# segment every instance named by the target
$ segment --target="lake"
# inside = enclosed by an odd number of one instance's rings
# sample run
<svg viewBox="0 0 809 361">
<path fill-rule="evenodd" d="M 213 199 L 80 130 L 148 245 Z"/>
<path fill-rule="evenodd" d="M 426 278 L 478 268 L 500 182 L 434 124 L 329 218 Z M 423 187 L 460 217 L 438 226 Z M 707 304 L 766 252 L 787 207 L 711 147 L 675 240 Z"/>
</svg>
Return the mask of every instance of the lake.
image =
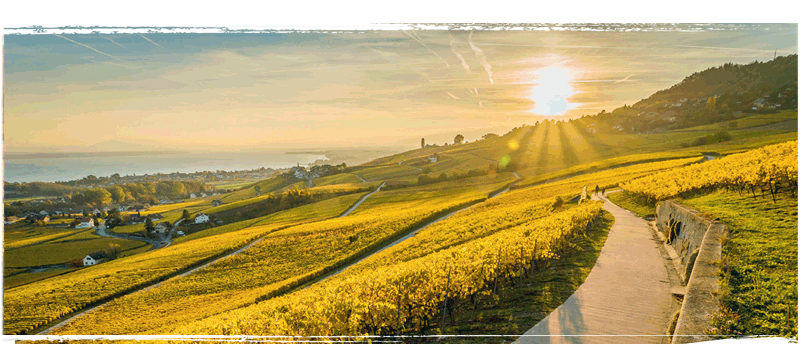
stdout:
<svg viewBox="0 0 809 361">
<path fill-rule="evenodd" d="M 50 182 L 80 179 L 90 175 L 101 177 L 117 173 L 121 175 L 168 173 L 178 172 L 189 173 L 200 171 L 224 171 L 247 170 L 261 168 L 288 168 L 298 164 L 305 165 L 320 159 L 327 159 L 325 155 L 311 154 L 290 154 L 266 152 L 245 153 L 241 152 L 223 153 L 185 153 L 140 154 L 90 155 L 76 153 L 65 156 L 30 154 L 4 155 L 4 182 L 31 182 L 35 181 Z"/>
</svg>

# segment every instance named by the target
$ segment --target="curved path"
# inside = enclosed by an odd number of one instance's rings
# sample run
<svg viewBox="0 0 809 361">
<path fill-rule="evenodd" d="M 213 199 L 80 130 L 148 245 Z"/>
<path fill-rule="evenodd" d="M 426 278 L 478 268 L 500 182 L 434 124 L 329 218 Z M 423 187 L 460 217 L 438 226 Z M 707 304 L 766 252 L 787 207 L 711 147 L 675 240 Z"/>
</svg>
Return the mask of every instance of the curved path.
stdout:
<svg viewBox="0 0 809 361">
<path fill-rule="evenodd" d="M 327 275 L 320 277 L 309 283 L 305 288 L 307 288 L 314 284 L 329 278 L 342 272 L 348 268 L 361 262 L 366 259 L 383 251 L 412 237 L 425 228 L 445 219 L 457 213 L 467 209 L 479 203 L 474 203 L 459 209 L 451 212 L 425 224 L 379 249 Z M 509 187 L 507 186 L 502 190 L 488 197 L 488 199 L 496 197 L 508 191 Z M 514 173 L 515 177 L 522 179 L 518 174 Z"/>
<path fill-rule="evenodd" d="M 241 253 L 248 248 L 265 239 L 264 236 L 234 251 L 216 258 L 212 260 L 178 275 L 170 277 L 165 280 L 159 282 L 122 295 L 114 299 L 116 299 L 156 287 L 166 281 L 171 280 L 191 274 L 205 268 L 222 259 Z M 101 304 L 81 311 L 58 323 L 38 333 L 38 335 L 44 335 L 51 331 L 59 328 L 69 323 L 73 320 L 83 315 L 102 307 L 113 300 Z M 356 203 L 348 210 L 339 217 L 343 217 L 348 215 L 367 199 L 371 195 L 381 190 L 384 185 L 384 183 L 376 190 L 366 195 Z M 175 223 L 167 239 L 160 247 L 167 247 L 171 241 L 170 235 L 174 232 L 182 220 Z M 104 228 L 102 227 L 98 229 L 99 235 L 107 234 Z M 122 236 L 114 238 L 126 238 Z"/>
<path fill-rule="evenodd" d="M 383 182 L 375 191 L 371 192 L 363 197 L 350 208 L 342 214 L 336 218 L 341 218 L 347 216 L 363 203 L 367 198 L 374 194 L 378 192 L 385 186 L 386 182 Z"/>
<path fill-rule="evenodd" d="M 515 343 L 535 344 L 552 343 L 574 344 L 585 343 L 668 343 L 669 338 L 665 335 L 674 301 L 666 268 L 647 222 L 628 211 L 617 206 L 602 196 L 593 197 L 605 201 L 603 208 L 615 217 L 615 222 L 609 232 L 608 237 L 593 268 L 583 284 L 565 302 L 518 339 Z"/>
</svg>

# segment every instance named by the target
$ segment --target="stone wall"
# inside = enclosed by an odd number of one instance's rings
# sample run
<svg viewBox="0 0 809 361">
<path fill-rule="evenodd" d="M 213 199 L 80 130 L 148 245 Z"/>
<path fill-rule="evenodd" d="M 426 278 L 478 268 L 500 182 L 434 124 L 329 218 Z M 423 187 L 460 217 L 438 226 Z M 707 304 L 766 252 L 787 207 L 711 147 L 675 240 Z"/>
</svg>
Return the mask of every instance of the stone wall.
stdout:
<svg viewBox="0 0 809 361">
<path fill-rule="evenodd" d="M 656 212 L 657 218 L 655 222 L 658 229 L 665 237 L 665 241 L 679 258 L 672 259 L 675 263 L 679 263 L 682 267 L 678 267 L 686 284 L 685 294 L 673 338 L 671 343 L 685 343 L 709 340 L 710 336 L 702 336 L 711 325 L 711 315 L 719 313 L 719 265 L 721 258 L 721 238 L 726 236 L 726 226 L 717 220 L 705 219 L 698 211 L 669 201 L 667 201 L 657 206 Z"/>
<path fill-rule="evenodd" d="M 667 201 L 657 206 L 656 213 L 657 216 L 655 221 L 658 229 L 665 237 L 665 242 L 673 248 L 678 257 L 673 261 L 680 264 L 685 273 L 680 276 L 687 281 L 689 277 L 705 235 L 712 222 L 701 217 L 697 211 L 670 201 Z"/>
</svg>

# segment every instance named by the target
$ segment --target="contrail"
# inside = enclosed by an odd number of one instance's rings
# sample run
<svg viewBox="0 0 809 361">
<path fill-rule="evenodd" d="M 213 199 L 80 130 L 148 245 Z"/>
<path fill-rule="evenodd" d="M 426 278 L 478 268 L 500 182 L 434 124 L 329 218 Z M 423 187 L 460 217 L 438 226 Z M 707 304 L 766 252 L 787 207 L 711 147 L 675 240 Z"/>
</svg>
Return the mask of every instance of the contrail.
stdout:
<svg viewBox="0 0 809 361">
<path fill-rule="evenodd" d="M 164 48 L 158 44 L 147 38 L 141 34 L 138 34 L 142 37 L 148 41 L 161 48 Z"/>
<path fill-rule="evenodd" d="M 469 44 L 473 51 L 474 51 L 479 62 L 485 69 L 489 76 L 490 83 L 494 85 L 491 68 L 492 68 L 486 60 L 484 53 L 471 42 L 473 31 L 470 32 L 468 39 Z"/>
<path fill-rule="evenodd" d="M 57 34 L 52 34 L 54 35 L 77 44 L 88 48 L 99 53 L 121 61 L 123 61 L 123 60 L 119 58 L 114 56 L 100 51 L 94 48 L 89 46 L 70 39 L 61 35 Z"/>
<path fill-rule="evenodd" d="M 479 105 L 481 108 L 485 108 L 484 107 L 482 103 L 482 100 L 479 101 Z"/>
<path fill-rule="evenodd" d="M 405 30 L 402 30 L 404 33 L 410 37 L 418 42 L 426 48 L 443 62 L 444 62 L 447 67 L 450 67 L 449 63 L 447 62 L 440 56 L 431 49 L 425 44 L 418 39 L 411 35 Z"/>
<path fill-rule="evenodd" d="M 468 89 L 471 95 L 472 93 L 474 96 L 474 91 L 473 93 L 472 89 Z"/>
<path fill-rule="evenodd" d="M 467 64 L 461 54 L 457 51 L 455 49 L 453 45 L 455 42 L 454 37 L 448 31 L 448 33 L 450 40 L 450 47 L 452 51 L 457 57 L 461 63 L 465 70 L 467 74 L 471 73 L 469 65 Z"/>
<path fill-rule="evenodd" d="M 625 81 L 627 80 L 635 74 L 632 74 L 620 80 L 614 82 L 614 84 L 620 83 Z"/>
<path fill-rule="evenodd" d="M 385 56 L 394 56 L 398 58 L 401 58 L 398 54 L 390 52 L 384 52 L 363 44 L 363 46 L 372 51 L 380 55 Z M 429 82 L 433 84 L 433 80 L 429 78 L 426 74 L 415 69 L 413 67 L 408 65 L 408 68 L 415 73 L 421 76 Z"/>
<path fill-rule="evenodd" d="M 478 90 L 477 88 L 473 88 L 475 93 L 475 95 L 479 95 Z"/>
<path fill-rule="evenodd" d="M 454 95 L 447 91 L 445 92 L 451 97 L 457 100 L 460 100 L 460 98 Z"/>
<path fill-rule="evenodd" d="M 109 65 L 114 65 L 124 67 L 130 69 L 138 69 L 138 67 L 126 66 L 128 65 L 120 64 L 106 61 L 103 63 L 111 64 Z"/>
<path fill-rule="evenodd" d="M 433 79 L 432 81 L 426 74 L 415 69 L 411 66 L 408 65 L 409 68 L 415 73 L 425 78 L 428 82 L 433 83 Z"/>
<path fill-rule="evenodd" d="M 107 40 L 108 40 L 113 43 L 126 49 L 127 48 L 122 45 L 118 43 L 113 40 L 102 35 L 98 35 L 101 37 Z"/>
</svg>

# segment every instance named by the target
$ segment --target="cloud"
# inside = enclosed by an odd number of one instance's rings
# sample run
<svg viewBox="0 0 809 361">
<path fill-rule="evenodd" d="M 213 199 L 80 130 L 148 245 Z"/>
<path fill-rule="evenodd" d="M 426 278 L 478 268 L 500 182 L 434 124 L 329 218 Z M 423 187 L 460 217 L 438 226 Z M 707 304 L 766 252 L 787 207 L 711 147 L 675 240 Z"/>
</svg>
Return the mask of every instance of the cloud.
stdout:
<svg viewBox="0 0 809 361">
<path fill-rule="evenodd" d="M 408 69 L 409 68 L 415 73 L 422 76 L 424 78 L 431 83 L 433 83 L 433 80 L 428 77 L 425 73 L 417 70 L 411 66 L 408 65 Z"/>
<path fill-rule="evenodd" d="M 476 57 L 479 62 L 485 69 L 489 76 L 490 84 L 494 84 L 491 65 L 487 62 L 486 58 L 483 52 L 472 43 L 472 36 L 473 32 L 471 30 L 468 38 L 468 42 L 470 46 L 475 53 Z"/>
<path fill-rule="evenodd" d="M 110 57 L 120 61 L 124 61 L 123 60 L 119 58 L 114 56 L 100 51 L 94 48 L 84 44 L 78 42 L 61 35 L 57 34 L 52 34 L 56 36 L 72 42 L 79 45 L 86 47 L 94 51 L 99 53 Z"/>
<path fill-rule="evenodd" d="M 402 30 L 404 33 L 410 37 L 418 42 L 426 48 L 433 54 L 437 57 L 448 67 L 450 67 L 449 63 L 447 62 L 440 56 L 436 53 L 420 40 L 413 36 L 409 34 L 406 30 Z"/>
</svg>

